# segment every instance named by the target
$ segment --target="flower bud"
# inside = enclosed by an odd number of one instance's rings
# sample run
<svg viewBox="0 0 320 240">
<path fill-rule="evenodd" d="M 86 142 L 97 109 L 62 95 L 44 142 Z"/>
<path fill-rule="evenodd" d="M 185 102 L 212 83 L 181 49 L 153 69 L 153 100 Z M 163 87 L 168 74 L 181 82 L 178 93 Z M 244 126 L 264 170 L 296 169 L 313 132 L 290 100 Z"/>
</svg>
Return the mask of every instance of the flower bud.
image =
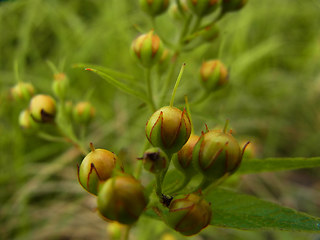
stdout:
<svg viewBox="0 0 320 240">
<path fill-rule="evenodd" d="M 204 228 L 209 225 L 211 220 L 212 212 L 210 205 L 207 201 L 200 196 L 196 194 L 189 194 L 185 196 L 183 195 L 179 195 L 172 200 L 169 206 L 169 212 L 166 217 L 166 221 L 168 225 L 177 231 L 186 236 L 194 235 L 201 231 Z"/>
<path fill-rule="evenodd" d="M 181 14 L 186 14 L 189 10 L 187 4 L 183 1 L 179 0 L 181 5 L 181 12 L 177 4 L 175 3 L 172 4 L 169 8 L 169 15 L 175 20 L 181 20 L 183 19 L 183 15 Z"/>
<path fill-rule="evenodd" d="M 116 165 L 117 157 L 114 153 L 104 149 L 95 149 L 93 148 L 91 152 L 84 158 L 80 166 L 78 171 L 79 181 L 83 188 L 84 188 L 89 192 L 95 195 L 97 195 L 100 182 L 109 179 L 112 175 L 112 173 Z"/>
<path fill-rule="evenodd" d="M 196 144 L 193 150 L 193 163 L 196 169 L 198 169 L 205 178 L 213 182 L 220 179 L 227 174 L 232 174 L 239 166 L 241 162 L 242 158 L 242 152 L 238 143 L 236 139 L 229 133 L 225 133 L 220 130 L 211 130 L 201 136 L 199 140 Z"/>
<path fill-rule="evenodd" d="M 151 148 L 144 152 L 143 158 L 142 158 L 144 166 L 145 169 L 150 172 L 156 174 L 160 173 L 168 167 L 169 161 L 167 155 L 159 148 Z"/>
<path fill-rule="evenodd" d="M 54 74 L 54 78 L 52 86 L 53 91 L 57 97 L 63 99 L 65 98 L 67 89 L 69 85 L 69 80 L 65 74 L 63 73 L 57 73 L 59 74 Z"/>
<path fill-rule="evenodd" d="M 190 136 L 191 132 L 191 125 L 190 120 L 185 110 L 182 111 L 175 107 L 165 106 L 156 111 L 149 119 L 146 125 L 146 136 L 150 143 L 154 146 L 163 149 L 166 153 L 171 154 L 179 151 L 188 140 Z"/>
<path fill-rule="evenodd" d="M 33 86 L 31 83 L 19 82 L 13 87 L 12 87 L 10 91 L 12 96 L 14 100 L 19 101 L 29 101 L 32 96 L 33 96 L 35 91 Z"/>
<path fill-rule="evenodd" d="M 103 183 L 98 194 L 98 209 L 102 216 L 110 220 L 114 220 L 120 223 L 125 224 L 133 224 L 139 217 L 147 205 L 147 199 L 144 194 L 144 189 L 140 182 L 134 178 L 130 176 L 126 175 L 127 176 L 117 176 L 109 179 Z"/>
<path fill-rule="evenodd" d="M 27 108 L 27 110 L 24 110 L 20 113 L 19 118 L 19 124 L 22 128 L 27 130 L 28 129 L 33 129 L 37 127 L 37 123 L 35 122 L 31 116 L 30 112 Z"/>
<path fill-rule="evenodd" d="M 140 0 L 140 6 L 144 12 L 145 12 L 149 15 L 154 17 L 163 13 L 166 11 L 169 5 L 169 0 Z"/>
<path fill-rule="evenodd" d="M 38 94 L 31 99 L 29 108 L 30 110 L 31 115 L 35 121 L 39 122 L 44 123 L 52 122 L 54 120 L 56 113 L 56 103 L 54 99 L 50 96 L 41 94 Z"/>
<path fill-rule="evenodd" d="M 237 11 L 244 7 L 246 4 L 248 0 L 222 0 L 222 11 L 225 12 Z"/>
<path fill-rule="evenodd" d="M 192 12 L 200 17 L 202 17 L 209 14 L 213 12 L 217 9 L 220 4 L 220 1 L 222 0 L 187 0 L 189 8 L 190 8 Z"/>
<path fill-rule="evenodd" d="M 162 55 L 164 48 L 163 44 L 158 36 L 152 31 L 149 32 L 149 33 L 138 36 L 133 42 L 131 48 L 133 52 L 133 54 L 140 62 L 144 67 L 149 68 L 150 68 L 158 62 Z"/>
<path fill-rule="evenodd" d="M 219 30 L 217 26 L 214 24 L 210 24 L 212 25 L 206 26 L 203 30 L 202 32 L 201 30 L 201 37 L 203 41 L 210 42 L 217 38 L 219 35 Z"/>
<path fill-rule="evenodd" d="M 95 114 L 95 110 L 89 102 L 80 102 L 74 107 L 73 116 L 74 116 L 74 120 L 79 123 L 86 124 L 88 123 L 94 118 Z"/>
<path fill-rule="evenodd" d="M 200 79 L 203 86 L 207 91 L 212 91 L 224 85 L 228 82 L 228 72 L 226 68 L 223 63 L 218 60 L 211 60 L 203 63 L 200 70 Z"/>
<path fill-rule="evenodd" d="M 199 136 L 195 135 L 191 135 L 188 141 L 187 142 L 179 151 L 173 158 L 173 162 L 176 168 L 188 176 L 193 176 L 196 172 L 192 163 L 192 157 L 193 149 L 195 145 L 199 139 Z"/>
</svg>

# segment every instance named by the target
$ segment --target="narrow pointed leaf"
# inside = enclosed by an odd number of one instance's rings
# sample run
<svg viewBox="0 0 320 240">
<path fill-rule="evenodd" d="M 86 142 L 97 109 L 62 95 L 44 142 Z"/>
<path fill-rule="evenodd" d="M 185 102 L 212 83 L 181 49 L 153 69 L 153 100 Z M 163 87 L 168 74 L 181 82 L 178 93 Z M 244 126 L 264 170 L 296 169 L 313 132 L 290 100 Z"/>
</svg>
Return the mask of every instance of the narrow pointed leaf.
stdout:
<svg viewBox="0 0 320 240">
<path fill-rule="evenodd" d="M 206 198 L 212 205 L 213 214 L 212 215 L 211 225 L 221 227 L 251 230 L 266 230 L 271 229 L 275 230 L 298 231 L 320 232 L 320 218 L 314 217 L 298 211 L 256 198 L 252 196 L 241 194 L 222 188 L 217 188 L 209 193 Z"/>
<path fill-rule="evenodd" d="M 97 74 L 105 80 L 106 80 L 106 82 L 112 85 L 125 93 L 136 97 L 140 99 L 149 104 L 151 104 L 150 103 L 146 95 L 140 92 L 133 89 L 126 84 L 116 79 L 108 74 L 93 68 L 85 68 L 85 70 L 91 71 Z"/>
<path fill-rule="evenodd" d="M 237 171 L 237 173 L 243 174 L 252 173 L 265 172 L 278 171 L 291 170 L 305 168 L 309 168 L 320 167 L 320 157 L 313 157 L 311 158 L 277 158 L 255 159 L 247 159 L 243 160 L 240 167 Z"/>
</svg>

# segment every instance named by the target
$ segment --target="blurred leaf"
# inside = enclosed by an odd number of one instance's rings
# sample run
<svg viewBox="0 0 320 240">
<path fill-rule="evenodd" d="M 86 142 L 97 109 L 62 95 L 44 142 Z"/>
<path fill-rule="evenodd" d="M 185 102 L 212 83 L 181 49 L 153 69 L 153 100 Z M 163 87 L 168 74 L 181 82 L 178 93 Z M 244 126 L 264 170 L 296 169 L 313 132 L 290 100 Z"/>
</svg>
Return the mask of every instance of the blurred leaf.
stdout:
<svg viewBox="0 0 320 240">
<path fill-rule="evenodd" d="M 255 159 L 247 159 L 242 162 L 240 167 L 237 173 L 245 174 L 250 173 L 266 172 L 277 171 L 291 170 L 303 168 L 309 168 L 320 167 L 320 157 L 314 157 L 310 158 L 277 158 Z"/>
<path fill-rule="evenodd" d="M 209 224 L 219 227 L 235 228 L 239 229 L 254 230 L 263 230 L 268 229 L 292 231 L 320 231 L 320 219 L 279 205 L 259 199 L 255 197 L 243 194 L 239 194 L 225 189 L 219 188 L 212 191 L 207 195 L 206 199 L 211 202 L 213 211 L 211 223 Z"/>
<path fill-rule="evenodd" d="M 129 86 L 119 81 L 108 74 L 103 72 L 99 70 L 94 68 L 90 68 L 89 66 L 76 65 L 76 67 L 80 67 L 80 66 L 85 68 L 85 70 L 91 71 L 97 74 L 105 80 L 110 84 L 122 91 L 128 94 L 136 97 L 140 99 L 149 104 L 151 104 L 150 103 L 146 95 L 129 87 Z"/>
</svg>

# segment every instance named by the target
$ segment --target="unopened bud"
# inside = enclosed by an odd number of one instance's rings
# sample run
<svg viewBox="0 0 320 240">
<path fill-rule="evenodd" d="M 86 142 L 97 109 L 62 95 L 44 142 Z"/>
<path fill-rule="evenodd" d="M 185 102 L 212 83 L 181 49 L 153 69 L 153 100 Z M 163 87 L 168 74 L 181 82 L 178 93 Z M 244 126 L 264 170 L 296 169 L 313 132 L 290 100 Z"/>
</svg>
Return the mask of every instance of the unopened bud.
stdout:
<svg viewBox="0 0 320 240">
<path fill-rule="evenodd" d="M 40 94 L 35 96 L 31 99 L 29 109 L 30 109 L 30 113 L 34 120 L 38 122 L 44 123 L 53 122 L 56 114 L 56 102 L 52 97 L 47 95 Z"/>
<path fill-rule="evenodd" d="M 188 140 L 190 136 L 191 132 L 191 123 L 186 111 L 182 111 L 177 108 L 169 106 L 165 106 L 156 111 L 149 119 L 146 125 L 146 136 L 149 141 L 153 146 L 158 147 L 162 149 L 167 153 L 171 154 L 179 151 Z"/>
<path fill-rule="evenodd" d="M 204 228 L 209 225 L 211 220 L 212 212 L 210 204 L 204 199 L 200 196 L 196 194 L 191 194 L 187 195 L 179 195 L 174 198 L 171 202 L 169 206 L 169 212 L 166 217 L 168 225 L 177 231 L 184 235 L 188 236 L 196 234 Z"/>
<path fill-rule="evenodd" d="M 86 124 L 88 123 L 94 118 L 95 114 L 95 110 L 89 102 L 80 102 L 74 107 L 73 116 L 74 116 L 74 120 L 79 123 Z"/>
<path fill-rule="evenodd" d="M 158 36 L 152 31 L 149 32 L 149 33 L 138 36 L 133 42 L 131 48 L 133 52 L 134 57 L 139 60 L 142 65 L 147 68 L 150 68 L 157 63 L 160 59 L 162 55 L 164 49 L 163 44 Z"/>
<path fill-rule="evenodd" d="M 199 136 L 195 135 L 191 135 L 188 141 L 187 142 L 178 152 L 173 158 L 173 162 L 176 168 L 182 172 L 189 177 L 193 176 L 196 172 L 192 163 L 192 159 L 193 149 L 199 139 Z"/>
<path fill-rule="evenodd" d="M 192 12 L 200 17 L 202 17 L 209 14 L 213 12 L 217 9 L 220 4 L 220 1 L 222 0 L 187 0 L 189 8 L 190 8 Z"/>
<path fill-rule="evenodd" d="M 144 189 L 140 182 L 134 178 L 130 176 L 124 175 L 126 176 L 117 176 L 109 179 L 103 183 L 98 194 L 98 209 L 101 215 L 109 220 L 113 220 L 123 224 L 133 224 L 139 217 L 147 205 L 147 199 L 144 193 Z"/>
<path fill-rule="evenodd" d="M 228 72 L 226 68 L 223 63 L 218 60 L 211 60 L 203 63 L 200 70 L 200 77 L 201 83 L 206 90 L 209 91 L 213 91 L 224 85 L 228 82 Z"/>
<path fill-rule="evenodd" d="M 95 195 L 97 195 L 100 182 L 109 179 L 112 175 L 112 173 L 116 165 L 117 160 L 117 156 L 113 153 L 107 150 L 103 149 L 95 149 L 93 148 L 91 152 L 84 158 L 79 168 L 78 175 L 80 184 L 89 192 Z"/>
<path fill-rule="evenodd" d="M 53 91 L 57 97 L 63 99 L 66 97 L 66 93 L 69 85 L 69 80 L 65 74 L 63 73 L 57 73 L 59 74 L 54 74 L 54 78 L 52 86 Z"/>
<path fill-rule="evenodd" d="M 225 12 L 237 11 L 244 7 L 248 1 L 249 0 L 222 0 L 222 11 Z"/>
<path fill-rule="evenodd" d="M 37 123 L 35 122 L 31 116 L 30 111 L 27 109 L 22 111 L 19 116 L 19 125 L 24 129 L 28 130 L 35 129 L 37 127 Z"/>
<path fill-rule="evenodd" d="M 193 163 L 196 169 L 198 169 L 203 176 L 207 179 L 213 182 L 217 181 L 223 177 L 227 174 L 232 174 L 240 165 L 242 158 L 242 152 L 238 143 L 236 139 L 229 133 L 225 133 L 220 130 L 212 130 L 208 132 L 203 134 L 202 134 L 199 140 L 196 144 L 193 150 Z"/>
<path fill-rule="evenodd" d="M 145 12 L 149 15 L 154 17 L 163 13 L 166 11 L 169 5 L 169 0 L 140 0 L 140 6 L 144 12 Z"/>
<path fill-rule="evenodd" d="M 13 87 L 12 87 L 10 91 L 12 96 L 14 100 L 19 101 L 29 101 L 32 96 L 33 96 L 35 91 L 33 86 L 31 83 L 19 82 Z"/>
<path fill-rule="evenodd" d="M 145 169 L 150 172 L 156 174 L 160 173 L 168 167 L 169 161 L 167 155 L 159 148 L 151 148 L 144 152 L 143 158 L 142 158 L 144 166 Z"/>
</svg>

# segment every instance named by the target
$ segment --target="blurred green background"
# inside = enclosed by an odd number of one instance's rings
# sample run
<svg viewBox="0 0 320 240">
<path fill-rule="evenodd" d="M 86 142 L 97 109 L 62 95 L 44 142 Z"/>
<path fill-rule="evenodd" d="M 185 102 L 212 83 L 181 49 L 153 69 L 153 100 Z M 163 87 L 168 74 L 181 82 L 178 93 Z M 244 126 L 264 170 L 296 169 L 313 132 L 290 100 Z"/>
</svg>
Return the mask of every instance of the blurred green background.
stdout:
<svg viewBox="0 0 320 240">
<path fill-rule="evenodd" d="M 140 155 L 145 140 L 144 133 L 145 123 L 151 113 L 137 100 L 120 92 L 92 73 L 72 68 L 74 63 L 88 63 L 101 65 L 136 76 L 143 83 L 143 70 L 132 59 L 129 51 L 131 42 L 139 33 L 137 29 L 148 31 L 152 28 L 150 20 L 139 8 L 137 1 L 97 0 L 64 1 L 60 0 L 18 0 L 0 2 L 0 219 L 0 239 L 108 239 L 105 223 L 95 213 L 95 199 L 82 190 L 77 181 L 76 165 L 82 158 L 70 145 L 48 142 L 22 131 L 18 124 L 18 114 L 26 105 L 15 103 L 9 96 L 9 90 L 16 82 L 13 69 L 14 61 L 18 61 L 21 79 L 34 84 L 38 93 L 51 94 L 52 72 L 45 61 L 49 60 L 58 65 L 65 61 L 64 70 L 71 80 L 69 99 L 75 102 L 86 99 L 92 102 L 97 111 L 97 117 L 90 126 L 86 145 L 92 141 L 96 146 L 112 150 L 131 162 Z M 187 94 L 192 101 L 202 94 L 198 74 L 202 61 L 218 57 L 230 68 L 230 86 L 212 95 L 205 103 L 191 109 L 196 132 L 202 131 L 205 122 L 210 127 L 223 124 L 227 117 L 237 139 L 250 139 L 256 147 L 258 157 L 306 157 L 319 156 L 320 128 L 320 2 L 316 0 L 271 0 L 265 1 L 251 0 L 243 10 L 228 15 L 219 22 L 221 33 L 216 41 L 182 55 L 179 64 L 186 62 L 187 66 L 177 94 L 177 104 L 183 104 L 183 95 Z M 237 186 L 242 191 L 319 216 L 320 194 L 319 169 L 280 173 L 271 173 L 243 176 Z M 317 235 L 304 233 L 264 232 L 252 232 L 208 227 L 202 234 L 189 239 L 320 239 Z M 184 239 L 157 221 L 142 219 L 140 224 L 145 227 L 134 229 L 132 239 L 160 239 L 164 232 L 172 233 L 177 239 Z M 166 13 L 157 19 L 157 31 L 170 38 L 182 27 Z M 164 79 L 159 78 L 154 85 L 160 87 Z"/>
</svg>

